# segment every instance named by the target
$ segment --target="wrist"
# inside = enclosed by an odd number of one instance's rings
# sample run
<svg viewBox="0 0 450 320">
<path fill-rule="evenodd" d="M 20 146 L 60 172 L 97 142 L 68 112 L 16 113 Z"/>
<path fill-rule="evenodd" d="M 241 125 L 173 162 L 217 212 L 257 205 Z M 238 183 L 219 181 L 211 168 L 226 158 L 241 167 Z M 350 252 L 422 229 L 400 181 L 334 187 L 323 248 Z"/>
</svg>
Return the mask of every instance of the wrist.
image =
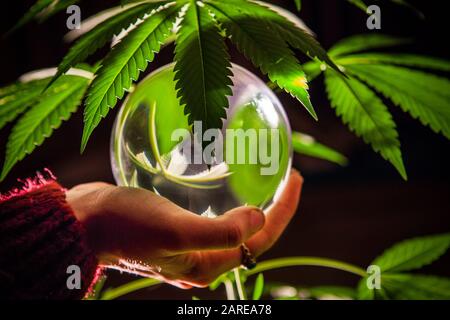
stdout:
<svg viewBox="0 0 450 320">
<path fill-rule="evenodd" d="M 87 240 L 89 245 L 99 260 L 102 265 L 106 261 L 112 260 L 110 258 L 106 258 L 111 250 L 112 242 L 108 235 L 105 220 L 107 219 L 105 211 L 105 205 L 106 191 L 110 189 L 112 186 L 101 183 L 92 183 L 94 184 L 81 185 L 69 190 L 66 194 L 66 201 L 71 207 L 77 220 L 81 223 L 85 231 Z"/>
</svg>

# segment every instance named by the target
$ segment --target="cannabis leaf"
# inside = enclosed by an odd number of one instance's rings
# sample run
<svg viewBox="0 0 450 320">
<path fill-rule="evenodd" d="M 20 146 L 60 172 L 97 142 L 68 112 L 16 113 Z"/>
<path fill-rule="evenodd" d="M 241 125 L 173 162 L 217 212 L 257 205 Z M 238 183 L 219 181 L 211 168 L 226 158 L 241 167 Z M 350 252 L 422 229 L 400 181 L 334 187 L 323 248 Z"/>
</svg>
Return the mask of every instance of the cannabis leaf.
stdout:
<svg viewBox="0 0 450 320">
<path fill-rule="evenodd" d="M 327 93 L 332 106 L 336 109 L 337 115 L 341 117 L 344 123 L 367 143 L 369 143 L 375 151 L 380 153 L 384 158 L 392 163 L 404 179 L 407 179 L 400 149 L 400 144 L 395 124 L 387 108 L 371 89 L 356 79 L 352 78 L 346 79 L 330 69 L 325 74 L 325 81 Z"/>
<path fill-rule="evenodd" d="M 328 52 L 331 57 L 337 57 L 348 54 L 358 52 L 366 51 L 377 48 L 382 48 L 401 45 L 411 42 L 409 39 L 404 39 L 387 35 L 377 34 L 367 35 L 369 34 L 362 34 L 360 35 L 352 36 L 342 40 L 333 46 Z"/>
<path fill-rule="evenodd" d="M 407 271 L 420 268 L 425 265 L 429 264 L 434 261 L 447 251 L 450 245 L 450 234 L 439 235 L 416 238 L 404 241 L 395 245 L 391 248 L 387 250 L 370 264 L 379 266 L 382 272 L 388 272 L 392 273 L 402 271 Z"/>
<path fill-rule="evenodd" d="M 372 52 L 368 53 L 357 53 L 346 56 L 339 57 L 337 58 L 340 64 L 359 64 L 363 65 L 380 64 L 390 64 L 394 65 L 412 67 L 442 71 L 450 71 L 450 62 L 439 58 L 410 54 L 400 54 Z"/>
<path fill-rule="evenodd" d="M 364 11 L 368 10 L 367 9 L 367 5 L 361 0 L 348 0 L 346 1 L 354 5 Z"/>
<path fill-rule="evenodd" d="M 382 299 L 449 299 L 450 279 L 440 278 L 431 276 L 404 274 L 399 274 L 399 272 L 417 269 L 429 264 L 436 260 L 447 251 L 450 246 L 450 233 L 416 238 L 403 241 L 386 250 L 383 254 L 374 260 L 371 264 L 379 267 L 381 271 L 381 289 L 370 289 L 367 284 L 367 277 L 363 278 L 358 285 L 358 298 L 363 300 Z"/>
<path fill-rule="evenodd" d="M 223 38 L 213 18 L 208 11 L 198 6 L 193 0 L 185 15 L 177 36 L 175 54 L 176 63 L 174 67 L 176 86 L 182 104 L 186 104 L 185 113 L 189 114 L 189 123 L 200 120 L 206 120 L 203 124 L 204 130 L 211 128 L 222 128 L 222 118 L 226 118 L 225 110 L 228 106 L 227 96 L 233 94 L 230 87 L 232 84 L 229 58 Z"/>
<path fill-rule="evenodd" d="M 301 0 L 294 0 L 297 10 L 300 11 L 301 9 Z"/>
<path fill-rule="evenodd" d="M 68 7 L 79 2 L 81 0 L 54 0 L 52 4 L 38 15 L 39 19 L 39 22 L 42 22 L 56 14 L 61 11 L 65 11 Z"/>
<path fill-rule="evenodd" d="M 389 274 L 384 277 L 382 282 L 385 292 L 389 299 L 404 300 L 450 300 L 450 279 L 446 278 L 426 275 L 414 274 Z"/>
<path fill-rule="evenodd" d="M 72 76 L 64 76 L 55 83 L 49 90 L 47 94 L 41 96 L 37 104 L 23 115 L 13 128 L 7 142 L 5 160 L 2 171 L 0 175 L 0 180 L 3 180 L 15 164 L 29 154 L 47 138 L 51 136 L 52 132 L 60 126 L 62 122 L 66 120 L 70 117 L 71 113 L 75 112 L 83 97 L 89 81 L 85 78 Z"/>
<path fill-rule="evenodd" d="M 259 273 L 255 282 L 254 290 L 253 291 L 252 300 L 260 300 L 261 297 L 264 291 L 264 277 L 262 273 Z"/>
<path fill-rule="evenodd" d="M 38 80 L 27 83 L 21 83 L 12 85 L 1 89 L 0 92 L 0 130 L 9 122 L 14 121 L 17 117 L 28 109 L 40 96 L 48 81 L 49 80 Z"/>
<path fill-rule="evenodd" d="M 43 10 L 52 4 L 54 0 L 38 0 L 29 10 L 17 23 L 9 32 L 9 33 L 13 32 L 29 22 L 30 21 L 38 14 Z"/>
<path fill-rule="evenodd" d="M 342 107 L 350 101 L 349 94 L 353 95 L 357 102 L 361 104 L 358 98 L 358 94 L 352 87 L 351 83 L 357 83 L 370 99 L 365 101 L 367 105 L 374 104 L 379 106 L 368 108 L 373 112 L 382 107 L 387 127 L 379 126 L 378 132 L 386 136 L 386 139 L 374 143 L 375 136 L 370 137 L 362 134 L 362 128 L 355 128 L 356 123 L 348 125 L 359 135 L 384 157 L 394 165 L 405 179 L 406 175 L 401 158 L 397 133 L 389 112 L 373 90 L 378 92 L 425 125 L 429 126 L 434 132 L 439 133 L 450 139 L 450 83 L 448 79 L 419 70 L 409 69 L 414 68 L 428 69 L 446 72 L 450 71 L 450 62 L 436 58 L 410 54 L 391 54 L 375 52 L 365 53 L 360 52 L 375 48 L 382 48 L 406 43 L 408 40 L 378 34 L 366 36 L 362 35 L 355 36 L 342 40 L 330 49 L 329 53 L 332 58 L 350 77 L 349 81 L 337 76 L 335 71 L 327 70 L 327 66 L 316 61 L 311 61 L 304 65 L 308 78 L 312 80 L 325 70 L 325 81 L 330 100 L 335 107 L 340 102 L 341 111 L 344 122 L 348 122 L 351 117 L 351 111 Z M 369 116 L 372 122 L 377 122 L 375 118 Z"/>
<path fill-rule="evenodd" d="M 373 87 L 387 98 L 392 100 L 394 104 L 400 106 L 403 111 L 410 113 L 412 117 L 417 118 L 421 121 L 423 125 L 427 125 L 431 127 L 433 131 L 437 133 L 441 132 L 448 139 L 450 139 L 450 81 L 422 72 L 398 67 L 383 65 L 346 65 L 347 70 Z"/>
<path fill-rule="evenodd" d="M 314 37 L 304 30 L 298 27 L 291 21 L 280 15 L 262 3 L 257 3 L 249 1 L 235 0 L 229 0 L 230 3 L 234 4 L 237 9 L 247 15 L 252 17 L 257 20 L 261 20 L 260 23 L 266 23 L 278 33 L 279 38 L 291 47 L 299 50 L 313 59 L 317 58 L 330 66 L 337 71 L 340 72 L 339 68 L 335 64 L 330 58 L 325 50 L 321 46 Z"/>
<path fill-rule="evenodd" d="M 238 7 L 224 4 L 219 1 L 210 0 L 205 2 L 225 30 L 228 37 L 247 58 L 265 74 L 267 74 L 271 81 L 294 96 L 302 103 L 313 118 L 317 119 L 316 113 L 310 101 L 306 77 L 297 59 L 287 45 L 271 27 L 269 23 L 253 17 L 240 11 Z"/>
<path fill-rule="evenodd" d="M 172 1 L 158 1 L 149 3 L 139 4 L 123 11 L 102 22 L 96 27 L 88 32 L 73 45 L 58 67 L 58 71 L 49 84 L 50 85 L 59 77 L 66 72 L 72 67 L 81 62 L 101 48 L 112 39 L 113 36 L 118 34 L 124 29 L 136 22 L 139 18 L 143 18 L 146 14 L 150 14 L 155 10 L 171 2 Z"/>
<path fill-rule="evenodd" d="M 310 101 L 306 76 L 293 50 L 299 50 L 316 60 L 306 65 L 311 79 L 326 70 L 327 88 L 331 99 L 344 121 L 387 159 L 405 176 L 395 125 L 384 105 L 371 89 L 361 82 L 368 84 L 435 131 L 449 136 L 448 112 L 444 110 L 448 104 L 448 80 L 416 71 L 406 70 L 405 66 L 449 71 L 448 62 L 410 55 L 396 57 L 379 53 L 370 55 L 359 53 L 372 48 L 379 48 L 406 42 L 395 38 L 379 35 L 368 37 L 354 37 L 338 44 L 327 54 L 313 37 L 262 3 L 244 0 L 213 0 L 197 1 L 191 0 L 161 1 L 121 0 L 122 4 L 128 5 L 113 16 L 99 24 L 77 41 L 58 67 L 58 72 L 46 86 L 49 87 L 71 68 L 91 55 L 123 30 L 135 24 L 106 57 L 96 72 L 96 77 L 88 91 L 84 118 L 85 124 L 81 147 L 82 151 L 94 129 L 123 96 L 161 47 L 161 42 L 167 39 L 175 22 L 179 22 L 175 56 L 175 79 L 179 95 L 191 122 L 201 120 L 209 127 L 220 127 L 228 104 L 227 95 L 231 94 L 230 58 L 226 50 L 223 37 L 229 38 L 247 58 L 265 74 L 272 82 L 298 99 L 313 117 L 318 118 Z M 4 93 L 0 98 L 0 128 L 15 118 L 42 97 L 32 90 L 25 99 L 20 92 L 26 92 L 24 87 L 15 93 Z M 25 23 L 33 18 L 48 16 L 79 0 L 38 0 L 20 23 Z M 414 84 L 407 84 L 406 78 L 414 75 L 426 82 L 421 90 Z M 396 75 L 395 79 L 385 79 L 388 71 Z M 369 73 L 370 68 L 374 71 L 387 73 L 380 76 Z M 346 70 L 352 77 L 347 79 L 341 71 Z M 343 89 L 343 93 L 333 92 L 337 88 Z M 177 19 L 181 13 L 185 13 L 184 19 Z M 361 5 L 362 1 L 348 0 Z M 187 3 L 187 12 L 181 12 Z M 404 0 L 391 0 L 398 3 Z M 431 102 L 437 106 L 430 107 Z M 394 92 L 393 87 L 400 89 Z M 390 89 L 386 83 L 392 84 Z"/>
<path fill-rule="evenodd" d="M 36 2 L 24 15 L 8 33 L 14 32 L 15 31 L 31 21 L 36 18 L 39 18 L 41 21 L 62 10 L 64 10 L 69 6 L 78 2 L 80 0 L 37 0 Z"/>
<path fill-rule="evenodd" d="M 179 95 L 191 123 L 195 120 L 201 120 L 209 127 L 219 127 L 226 114 L 225 110 L 228 104 L 227 95 L 231 94 L 231 83 L 230 59 L 223 39 L 228 36 L 272 81 L 302 102 L 313 117 L 317 118 L 310 101 L 305 75 L 299 62 L 290 47 L 301 51 L 313 58 L 317 58 L 339 71 L 337 67 L 313 37 L 274 11 L 263 5 L 246 0 L 214 1 L 202 1 L 184 0 L 170 1 L 154 0 L 150 1 L 132 0 L 122 0 L 121 5 L 127 5 L 104 20 L 82 36 L 72 47 L 59 65 L 57 73 L 47 84 L 46 89 L 50 87 L 72 67 L 85 60 L 126 28 L 127 30 L 108 55 L 100 63 L 101 67 L 95 69 L 95 78 L 88 91 L 86 102 L 81 150 L 85 149 L 88 139 L 101 120 L 125 93 L 160 49 L 162 41 L 167 40 L 173 25 L 177 22 L 178 34 L 175 56 L 175 79 Z M 28 21 L 37 15 L 48 16 L 62 9 L 62 4 L 74 3 L 79 0 L 44 1 L 38 0 L 35 6 L 30 11 Z M 2 109 L 6 112 L 1 119 L 2 126 L 27 109 L 28 102 L 17 99 L 17 108 L 10 105 Z M 7 111 L 13 109 L 16 114 Z M 181 8 L 188 8 L 187 13 Z"/>
<path fill-rule="evenodd" d="M 155 13 L 149 18 L 145 20 L 135 29 L 106 56 L 99 71 L 90 88 L 89 88 L 84 117 L 85 126 L 84 127 L 81 148 L 83 152 L 90 136 L 99 123 L 116 104 L 118 99 L 122 98 L 126 90 L 129 90 L 133 81 L 137 80 L 140 72 L 146 69 L 149 62 L 153 61 L 155 53 L 159 52 L 161 45 L 168 36 L 178 15 L 180 7 L 179 5 L 173 5 L 166 9 Z"/>
<path fill-rule="evenodd" d="M 380 287 L 382 288 L 377 289 L 373 289 L 369 286 L 367 281 L 367 277 L 363 277 L 358 283 L 357 288 L 357 299 L 360 300 L 383 300 L 388 299 L 388 297 L 383 286 Z"/>
</svg>

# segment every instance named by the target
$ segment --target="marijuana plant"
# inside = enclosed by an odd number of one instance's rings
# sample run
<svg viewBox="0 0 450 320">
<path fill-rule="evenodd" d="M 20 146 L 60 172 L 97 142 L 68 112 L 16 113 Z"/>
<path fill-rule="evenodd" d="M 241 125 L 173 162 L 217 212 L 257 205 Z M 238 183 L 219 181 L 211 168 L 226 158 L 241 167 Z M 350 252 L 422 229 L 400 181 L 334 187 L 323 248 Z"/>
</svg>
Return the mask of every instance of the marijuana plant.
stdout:
<svg viewBox="0 0 450 320">
<path fill-rule="evenodd" d="M 385 159 L 393 165 L 404 179 L 408 177 L 403 162 L 399 137 L 394 120 L 384 101 L 388 100 L 434 131 L 450 139 L 450 83 L 446 76 L 450 71 L 450 63 L 444 60 L 411 54 L 396 54 L 372 51 L 403 44 L 408 40 L 377 34 L 354 36 L 339 42 L 327 52 L 309 33 L 264 2 L 245 0 L 121 0 L 119 6 L 99 16 L 96 25 L 82 34 L 56 68 L 23 76 L 15 83 L 0 89 L 0 128 L 18 119 L 11 131 L 6 147 L 6 158 L 0 176 L 0 181 L 4 179 L 16 163 L 32 152 L 84 103 L 84 127 L 81 146 L 83 152 L 94 130 L 133 86 L 164 45 L 175 40 L 175 81 L 179 96 L 190 123 L 200 119 L 204 124 L 204 129 L 221 127 L 231 92 L 231 65 L 227 43 L 231 43 L 267 77 L 273 86 L 289 93 L 300 102 L 311 116 L 317 120 L 317 116 L 308 92 L 308 83 L 323 73 L 329 102 L 344 123 Z M 261 273 L 274 268 L 309 265 L 335 268 L 361 276 L 361 282 L 357 289 L 329 287 L 325 288 L 308 288 L 311 297 L 320 297 L 323 293 L 361 299 L 392 298 L 398 299 L 415 298 L 449 298 L 450 282 L 446 279 L 416 274 L 404 273 L 432 262 L 445 252 L 450 245 L 450 236 L 446 234 L 406 241 L 391 248 L 373 262 L 382 272 L 382 287 L 377 291 L 366 286 L 368 272 L 360 267 L 329 259 L 310 257 L 285 258 L 262 262 L 254 270 L 223 275 L 210 286 L 213 291 L 223 283 L 227 288 L 230 296 L 235 294 L 230 281 L 237 281 L 237 289 L 243 299 L 248 294 L 243 285 L 248 277 L 258 274 L 252 294 L 253 299 L 258 299 L 268 291 Z M 337 152 L 318 143 L 304 133 L 294 133 L 293 146 L 297 152 L 342 164 L 346 164 L 346 158 Z M 38 0 L 11 31 L 15 30 L 34 19 L 42 21 L 80 0 Z M 154 279 L 142 279 L 119 288 L 106 290 L 99 298 L 112 299 L 135 290 L 157 284 Z M 112 49 L 94 66 L 87 65 L 85 61 L 100 49 L 108 45 L 114 39 Z M 364 0 L 345 0 L 366 11 L 367 6 Z M 310 57 L 311 61 L 301 64 L 296 52 Z M 389 0 L 417 11 L 403 0 Z M 294 0 L 299 11 L 303 1 Z M 278 298 L 298 298 L 298 296 L 281 296 Z"/>
<path fill-rule="evenodd" d="M 228 104 L 227 97 L 231 92 L 230 58 L 225 41 L 229 39 L 274 85 L 288 92 L 300 101 L 312 117 L 318 119 L 308 93 L 308 79 L 293 50 L 298 50 L 314 60 L 303 66 L 312 80 L 322 70 L 326 76 L 326 85 L 331 104 L 344 122 L 395 167 L 403 178 L 407 177 L 403 162 L 395 123 L 383 101 L 376 96 L 371 86 L 425 124 L 449 138 L 449 80 L 405 67 L 415 67 L 449 72 L 449 62 L 415 55 L 355 54 L 362 51 L 401 43 L 401 40 L 379 35 L 361 36 L 342 41 L 327 53 L 310 34 L 262 2 L 242 0 L 204 0 L 150 1 L 124 0 L 119 7 L 76 41 L 51 77 L 11 85 L 0 90 L 0 129 L 7 123 L 21 117 L 12 130 L 7 144 L 6 157 L 0 177 L 4 179 L 13 166 L 43 142 L 85 99 L 84 124 L 81 151 L 85 149 L 91 135 L 100 122 L 125 94 L 153 60 L 163 44 L 175 39 L 175 80 L 179 96 L 191 123 L 196 120 L 203 121 L 205 129 L 220 127 Z M 43 20 L 78 0 L 39 0 L 18 23 L 13 30 L 35 18 Z M 120 34 L 119 39 L 106 56 L 94 68 L 81 63 Z M 309 144 L 301 144 L 298 134 L 294 143 L 297 151 L 311 153 L 305 149 Z M 348 1 L 364 9 L 366 5 L 361 1 Z M 407 80 L 416 77 L 425 86 Z M 299 9 L 302 1 L 295 1 Z"/>
</svg>

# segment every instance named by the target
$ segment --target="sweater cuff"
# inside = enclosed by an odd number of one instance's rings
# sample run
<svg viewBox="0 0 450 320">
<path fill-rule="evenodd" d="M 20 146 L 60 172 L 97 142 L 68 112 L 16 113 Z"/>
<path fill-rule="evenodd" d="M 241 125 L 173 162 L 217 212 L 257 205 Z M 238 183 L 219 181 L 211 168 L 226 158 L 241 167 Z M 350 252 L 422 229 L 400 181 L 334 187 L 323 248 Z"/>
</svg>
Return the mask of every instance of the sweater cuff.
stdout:
<svg viewBox="0 0 450 320">
<path fill-rule="evenodd" d="M 55 181 L 45 181 L 41 179 L 37 182 L 29 180 L 22 190 L 15 190 L 7 196 L 0 196 L 0 288 L 0 295 L 8 299 L 79 299 L 83 298 L 99 273 L 97 259 L 94 253 L 89 247 L 85 230 L 80 222 L 76 218 L 66 201 L 64 189 Z"/>
</svg>

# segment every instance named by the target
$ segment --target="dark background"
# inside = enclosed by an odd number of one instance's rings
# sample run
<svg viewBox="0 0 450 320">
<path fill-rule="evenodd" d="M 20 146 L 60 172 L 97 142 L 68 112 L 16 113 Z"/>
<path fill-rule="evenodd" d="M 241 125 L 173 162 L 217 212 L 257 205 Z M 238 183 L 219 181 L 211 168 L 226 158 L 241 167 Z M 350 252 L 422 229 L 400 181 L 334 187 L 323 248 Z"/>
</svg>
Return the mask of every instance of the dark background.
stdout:
<svg viewBox="0 0 450 320">
<path fill-rule="evenodd" d="M 338 259 L 365 267 L 386 248 L 403 239 L 419 236 L 450 231 L 449 144 L 447 140 L 424 127 L 394 106 L 390 108 L 398 125 L 405 163 L 410 181 L 404 182 L 392 167 L 347 129 L 335 115 L 326 98 L 321 78 L 311 84 L 312 101 L 321 120 L 316 124 L 298 104 L 286 94 L 279 94 L 287 110 L 293 129 L 305 132 L 344 153 L 351 161 L 345 169 L 319 160 L 295 156 L 295 166 L 301 170 L 306 181 L 301 205 L 296 216 L 286 232 L 277 244 L 263 259 L 286 256 L 320 256 Z M 84 154 L 79 154 L 82 126 L 82 112 L 77 113 L 37 150 L 14 168 L 7 179 L 0 186 L 0 191 L 6 192 L 20 178 L 29 177 L 42 168 L 50 168 L 64 186 L 71 187 L 79 183 L 98 180 L 113 182 L 109 160 L 109 138 L 115 115 L 119 108 L 117 107 L 95 132 Z M 69 47 L 61 39 L 66 32 L 64 12 L 42 24 L 32 23 L 10 37 L 0 41 L 0 85 L 6 85 L 28 71 L 57 65 Z M 417 1 L 412 1 L 426 16 L 425 20 L 419 19 L 413 12 L 385 1 L 376 2 L 382 7 L 382 33 L 415 38 L 415 44 L 396 50 L 450 58 L 448 46 L 448 16 L 440 1 Z M 300 16 L 317 36 L 326 49 L 344 37 L 359 33 L 367 33 L 365 14 L 343 0 L 304 0 Z M 327 269 L 305 267 L 285 269 L 266 274 L 266 278 L 274 281 L 294 283 L 300 285 L 356 285 L 358 278 L 345 273 Z M 34 1 L 9 1 L 3 5 L 0 22 L 2 34 L 9 29 Z M 162 298 L 189 298 L 193 293 L 202 297 L 209 295 L 208 291 L 186 292 L 166 287 L 156 290 L 142 291 L 129 297 Z M 421 272 L 450 276 L 450 253 L 426 268 Z M 83 19 L 119 1 L 83 1 L 81 6 Z M 173 46 L 163 50 L 148 71 L 171 61 Z M 0 132 L 0 154 L 2 158 L 10 125 Z M 112 273 L 108 285 L 114 285 L 133 278 Z M 293 11 L 293 0 L 273 1 Z M 252 69 L 236 52 L 232 51 L 234 61 Z"/>
</svg>

